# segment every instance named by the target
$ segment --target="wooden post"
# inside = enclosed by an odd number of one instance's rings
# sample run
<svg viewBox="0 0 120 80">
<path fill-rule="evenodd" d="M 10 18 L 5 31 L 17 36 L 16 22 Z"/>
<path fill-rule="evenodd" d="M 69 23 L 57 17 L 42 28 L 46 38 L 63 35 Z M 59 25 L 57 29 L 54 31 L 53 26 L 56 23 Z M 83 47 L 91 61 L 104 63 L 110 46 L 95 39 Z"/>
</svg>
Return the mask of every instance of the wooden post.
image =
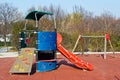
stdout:
<svg viewBox="0 0 120 80">
<path fill-rule="evenodd" d="M 111 40 L 108 40 L 108 41 L 113 52 L 115 58 L 115 54 L 114 49 L 112 45 Z"/>
<path fill-rule="evenodd" d="M 80 38 L 81 38 L 81 35 L 79 35 L 77 40 L 72 51 L 73 52 L 74 52 L 76 48 Z"/>
<path fill-rule="evenodd" d="M 112 44 L 110 40 L 110 37 L 108 33 L 106 33 L 105 36 L 106 39 L 109 43 L 114 55 L 115 56 L 114 50 Z"/>
</svg>

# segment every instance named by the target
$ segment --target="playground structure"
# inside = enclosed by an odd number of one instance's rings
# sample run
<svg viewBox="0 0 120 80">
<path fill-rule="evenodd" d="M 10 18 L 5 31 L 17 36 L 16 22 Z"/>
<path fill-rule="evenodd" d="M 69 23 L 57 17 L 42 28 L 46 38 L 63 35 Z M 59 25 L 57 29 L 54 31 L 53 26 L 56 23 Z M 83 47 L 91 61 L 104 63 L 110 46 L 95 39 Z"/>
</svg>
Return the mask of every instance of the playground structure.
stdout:
<svg viewBox="0 0 120 80">
<path fill-rule="evenodd" d="M 25 18 L 26 20 L 25 26 L 23 32 L 20 32 L 20 36 L 19 40 L 20 46 L 20 54 L 13 65 L 10 71 L 10 73 L 26 73 L 30 74 L 32 66 L 32 62 L 33 58 L 31 58 L 34 53 L 36 54 L 36 71 L 39 72 L 43 72 L 53 70 L 57 68 L 57 64 L 56 53 L 57 50 L 63 55 L 71 62 L 77 66 L 79 68 L 85 69 L 88 70 L 93 70 L 93 66 L 92 65 L 88 63 L 83 61 L 76 56 L 76 55 L 71 52 L 70 52 L 63 47 L 60 43 L 62 42 L 62 37 L 59 33 L 55 32 L 57 31 L 56 28 L 55 16 L 54 19 L 54 31 L 52 32 L 45 31 L 43 32 L 44 31 L 39 31 L 38 26 L 39 21 L 42 16 L 45 15 L 53 15 L 53 13 L 47 12 L 35 11 L 30 12 Z M 28 48 L 27 49 L 27 44 L 29 44 L 30 40 L 26 37 L 26 33 L 29 31 L 35 34 L 36 36 L 36 49 Z M 35 20 L 36 22 L 36 30 L 26 30 L 27 20 L 30 20 L 28 19 Z M 30 65 L 28 66 L 24 65 L 26 64 Z M 29 69 L 26 69 L 27 68 Z"/>
<path fill-rule="evenodd" d="M 104 56 L 103 56 L 105 60 L 106 58 L 107 51 L 106 53 L 107 49 L 107 42 L 109 42 L 111 48 L 114 55 L 115 56 L 114 48 L 113 47 L 111 42 L 110 37 L 108 33 L 107 33 L 103 36 L 85 36 L 79 35 L 77 40 L 72 51 L 73 52 L 74 52 L 78 44 L 79 40 L 82 41 L 82 45 L 81 43 L 82 47 L 82 54 L 84 54 L 85 48 L 83 42 L 84 44 L 84 39 L 87 38 L 103 38 L 104 40 L 103 44 L 104 42 Z M 98 50 L 99 53 L 101 50 Z"/>
</svg>

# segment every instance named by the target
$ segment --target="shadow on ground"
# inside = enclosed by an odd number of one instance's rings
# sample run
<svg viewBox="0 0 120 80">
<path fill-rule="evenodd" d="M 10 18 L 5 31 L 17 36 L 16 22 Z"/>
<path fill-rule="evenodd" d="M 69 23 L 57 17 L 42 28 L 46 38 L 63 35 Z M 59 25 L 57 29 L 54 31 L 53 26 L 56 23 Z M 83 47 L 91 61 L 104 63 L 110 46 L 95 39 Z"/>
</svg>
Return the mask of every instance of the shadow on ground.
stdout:
<svg viewBox="0 0 120 80">
<path fill-rule="evenodd" d="M 72 67 L 77 69 L 81 69 L 77 67 L 73 64 L 69 63 L 65 60 L 60 60 L 62 61 L 58 62 L 58 67 L 56 68 L 58 68 L 62 65 L 64 65 Z"/>
</svg>

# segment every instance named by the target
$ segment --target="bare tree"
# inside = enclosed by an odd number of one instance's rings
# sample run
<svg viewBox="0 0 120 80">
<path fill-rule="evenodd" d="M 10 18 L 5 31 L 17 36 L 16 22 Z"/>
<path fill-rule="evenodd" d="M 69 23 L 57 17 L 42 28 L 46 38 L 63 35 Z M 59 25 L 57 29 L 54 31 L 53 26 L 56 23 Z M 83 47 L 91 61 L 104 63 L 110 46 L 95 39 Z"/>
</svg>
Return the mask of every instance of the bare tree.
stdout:
<svg viewBox="0 0 120 80">
<path fill-rule="evenodd" d="M 1 31 L 4 37 L 5 43 L 5 47 L 6 45 L 6 35 L 10 33 L 11 33 L 12 26 L 11 25 L 12 23 L 19 20 L 20 19 L 20 15 L 17 10 L 18 9 L 14 7 L 10 4 L 6 3 L 2 3 L 1 5 L 0 3 L 0 21 L 4 22 L 2 23 L 4 24 L 0 27 L 3 28 L 1 30 L 3 31 Z"/>
<path fill-rule="evenodd" d="M 29 13 L 30 12 L 35 10 L 37 9 L 33 6 L 34 7 L 29 8 L 27 12 Z"/>
<path fill-rule="evenodd" d="M 48 10 L 53 13 L 54 13 L 57 27 L 58 30 L 61 31 L 64 29 L 64 26 L 62 26 L 62 22 L 65 18 L 65 11 L 64 13 L 63 8 L 62 10 L 60 6 L 53 7 L 55 6 L 51 4 L 52 5 L 50 5 Z"/>
<path fill-rule="evenodd" d="M 110 32 L 111 25 L 114 23 L 115 19 L 110 12 L 109 13 L 108 11 L 104 13 L 100 16 L 102 20 L 104 27 L 104 32 Z"/>
</svg>

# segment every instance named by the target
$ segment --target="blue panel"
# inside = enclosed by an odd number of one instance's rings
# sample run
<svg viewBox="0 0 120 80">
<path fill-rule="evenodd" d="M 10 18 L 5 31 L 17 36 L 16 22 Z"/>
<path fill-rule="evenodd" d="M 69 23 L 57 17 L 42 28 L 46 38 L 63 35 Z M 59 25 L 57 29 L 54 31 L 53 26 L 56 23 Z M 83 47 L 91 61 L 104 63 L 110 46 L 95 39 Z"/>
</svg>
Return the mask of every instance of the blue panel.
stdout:
<svg viewBox="0 0 120 80">
<path fill-rule="evenodd" d="M 56 68 L 56 62 L 57 64 L 56 60 L 51 60 L 53 61 L 41 61 L 37 62 L 37 72 L 43 72 L 52 70 Z"/>
<path fill-rule="evenodd" d="M 56 32 L 38 32 L 38 43 L 37 44 L 38 50 L 56 50 Z"/>
<path fill-rule="evenodd" d="M 56 39 L 56 32 L 38 32 L 38 40 L 43 41 L 55 41 Z"/>
</svg>

